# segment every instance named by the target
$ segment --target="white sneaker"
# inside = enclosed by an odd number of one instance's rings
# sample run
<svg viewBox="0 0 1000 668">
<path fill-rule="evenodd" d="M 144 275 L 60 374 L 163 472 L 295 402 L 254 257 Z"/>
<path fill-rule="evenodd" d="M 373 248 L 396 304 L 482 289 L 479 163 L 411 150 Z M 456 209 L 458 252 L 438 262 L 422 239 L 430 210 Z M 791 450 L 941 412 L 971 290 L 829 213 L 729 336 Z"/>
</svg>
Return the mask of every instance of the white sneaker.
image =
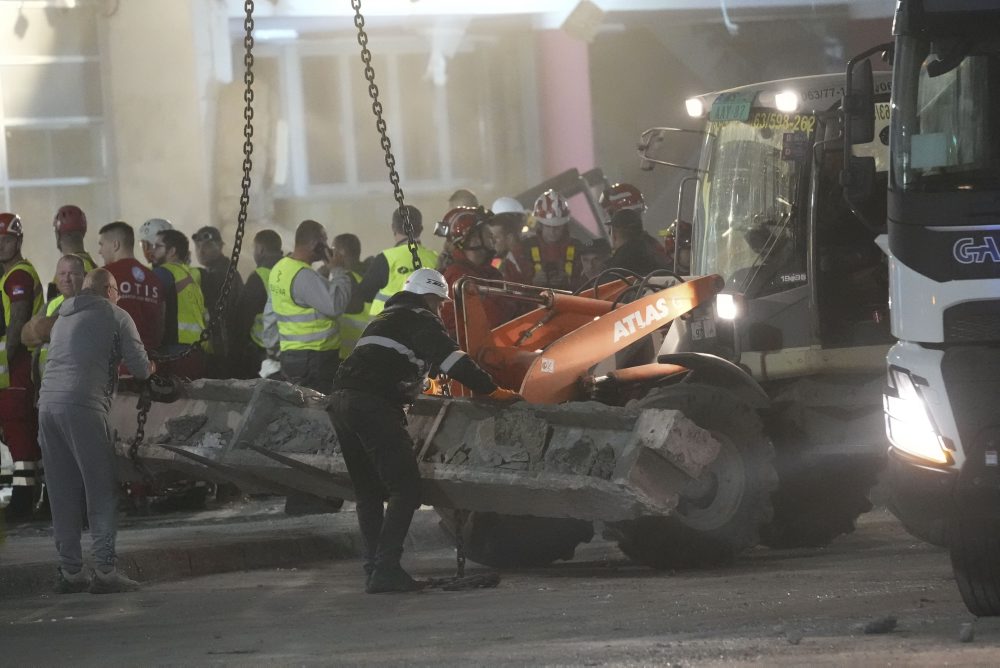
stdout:
<svg viewBox="0 0 1000 668">
<path fill-rule="evenodd" d="M 115 569 L 107 573 L 104 573 L 98 569 L 94 571 L 89 590 L 93 594 L 101 594 L 125 592 L 138 590 L 139 586 L 138 582 L 127 577 Z"/>
<path fill-rule="evenodd" d="M 90 574 L 82 569 L 75 573 L 70 573 L 61 567 L 57 567 L 57 576 L 54 588 L 55 593 L 62 594 L 66 594 L 83 592 L 89 589 L 91 582 Z"/>
</svg>

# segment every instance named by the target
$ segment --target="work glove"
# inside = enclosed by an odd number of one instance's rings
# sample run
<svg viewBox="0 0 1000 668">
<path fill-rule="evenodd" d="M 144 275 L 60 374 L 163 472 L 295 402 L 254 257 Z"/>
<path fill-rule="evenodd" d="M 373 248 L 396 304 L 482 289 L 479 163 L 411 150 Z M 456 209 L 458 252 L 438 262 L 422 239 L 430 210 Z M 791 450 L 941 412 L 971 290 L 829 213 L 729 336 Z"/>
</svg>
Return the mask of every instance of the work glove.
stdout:
<svg viewBox="0 0 1000 668">
<path fill-rule="evenodd" d="M 503 403 L 514 403 L 518 401 L 523 401 L 525 398 L 515 391 L 500 387 L 499 387 L 487 396 L 491 399 Z"/>
</svg>

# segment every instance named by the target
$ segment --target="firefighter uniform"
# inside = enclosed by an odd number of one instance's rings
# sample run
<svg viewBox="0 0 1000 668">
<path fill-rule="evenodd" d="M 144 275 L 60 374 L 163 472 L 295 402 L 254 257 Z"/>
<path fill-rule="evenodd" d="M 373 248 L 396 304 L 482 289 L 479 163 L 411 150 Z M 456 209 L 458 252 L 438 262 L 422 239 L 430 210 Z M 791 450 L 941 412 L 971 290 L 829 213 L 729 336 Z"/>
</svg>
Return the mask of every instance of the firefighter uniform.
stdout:
<svg viewBox="0 0 1000 668">
<path fill-rule="evenodd" d="M 448 335 L 439 317 L 431 311 L 422 293 L 414 292 L 425 277 L 430 278 L 433 293 L 446 299 L 447 287 L 441 274 L 428 268 L 414 272 L 405 289 L 387 300 L 384 310 L 368 324 L 351 355 L 343 362 L 336 376 L 329 410 L 357 497 L 357 514 L 363 540 L 365 569 L 370 576 L 365 589 L 371 593 L 412 590 L 418 587 L 399 565 L 405 539 L 414 513 L 420 502 L 420 479 L 412 441 L 406 429 L 404 406 L 413 402 L 431 371 L 446 373 L 477 393 L 509 399 L 518 395 L 497 388 L 490 376 L 473 362 Z"/>
<path fill-rule="evenodd" d="M 43 309 L 43 288 L 38 275 L 31 263 L 21 258 L 0 279 L 0 291 L 3 313 L 3 332 L 0 338 L 0 424 L 3 430 L 3 440 L 10 450 L 13 461 L 13 496 L 8 514 L 13 517 L 26 517 L 30 514 L 41 472 L 41 454 L 37 440 L 37 413 L 34 407 L 34 386 L 31 379 L 31 360 L 33 351 L 22 346 L 12 351 L 7 346 L 13 300 L 26 300 L 31 302 L 31 318 Z"/>
</svg>

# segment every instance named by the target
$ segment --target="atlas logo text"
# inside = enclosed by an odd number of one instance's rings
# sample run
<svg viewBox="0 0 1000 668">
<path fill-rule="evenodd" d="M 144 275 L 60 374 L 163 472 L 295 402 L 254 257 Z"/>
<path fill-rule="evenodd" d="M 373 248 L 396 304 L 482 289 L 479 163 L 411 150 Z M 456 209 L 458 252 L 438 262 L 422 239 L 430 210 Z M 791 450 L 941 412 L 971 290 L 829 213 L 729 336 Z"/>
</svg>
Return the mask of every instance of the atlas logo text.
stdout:
<svg viewBox="0 0 1000 668">
<path fill-rule="evenodd" d="M 617 321 L 614 327 L 614 343 L 637 332 L 637 331 L 651 327 L 657 328 L 659 322 L 669 318 L 669 310 L 666 299 L 661 297 L 653 304 L 648 305 L 644 311 L 635 311 Z"/>
</svg>

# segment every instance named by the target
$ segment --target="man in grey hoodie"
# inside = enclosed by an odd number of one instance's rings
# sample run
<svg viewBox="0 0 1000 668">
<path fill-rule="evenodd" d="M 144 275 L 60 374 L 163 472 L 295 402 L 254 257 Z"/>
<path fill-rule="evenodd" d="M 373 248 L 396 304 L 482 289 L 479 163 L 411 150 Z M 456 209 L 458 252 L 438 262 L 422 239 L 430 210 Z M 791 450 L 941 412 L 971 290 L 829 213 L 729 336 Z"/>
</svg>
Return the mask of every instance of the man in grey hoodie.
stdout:
<svg viewBox="0 0 1000 668">
<path fill-rule="evenodd" d="M 89 589 L 93 594 L 134 590 L 139 584 L 117 571 L 115 550 L 117 503 L 117 489 L 115 456 L 108 419 L 111 399 L 116 389 L 118 365 L 122 362 L 137 379 L 146 379 L 155 368 L 149 360 L 132 318 L 118 306 L 118 287 L 112 274 L 105 269 L 96 269 L 87 274 L 81 294 L 64 300 L 52 330 L 47 364 L 39 395 L 39 432 L 48 485 L 56 546 L 60 560 L 56 585 L 57 593 L 72 593 Z M 81 538 L 84 509 L 88 516 L 95 563 L 93 577 L 83 571 Z"/>
</svg>

